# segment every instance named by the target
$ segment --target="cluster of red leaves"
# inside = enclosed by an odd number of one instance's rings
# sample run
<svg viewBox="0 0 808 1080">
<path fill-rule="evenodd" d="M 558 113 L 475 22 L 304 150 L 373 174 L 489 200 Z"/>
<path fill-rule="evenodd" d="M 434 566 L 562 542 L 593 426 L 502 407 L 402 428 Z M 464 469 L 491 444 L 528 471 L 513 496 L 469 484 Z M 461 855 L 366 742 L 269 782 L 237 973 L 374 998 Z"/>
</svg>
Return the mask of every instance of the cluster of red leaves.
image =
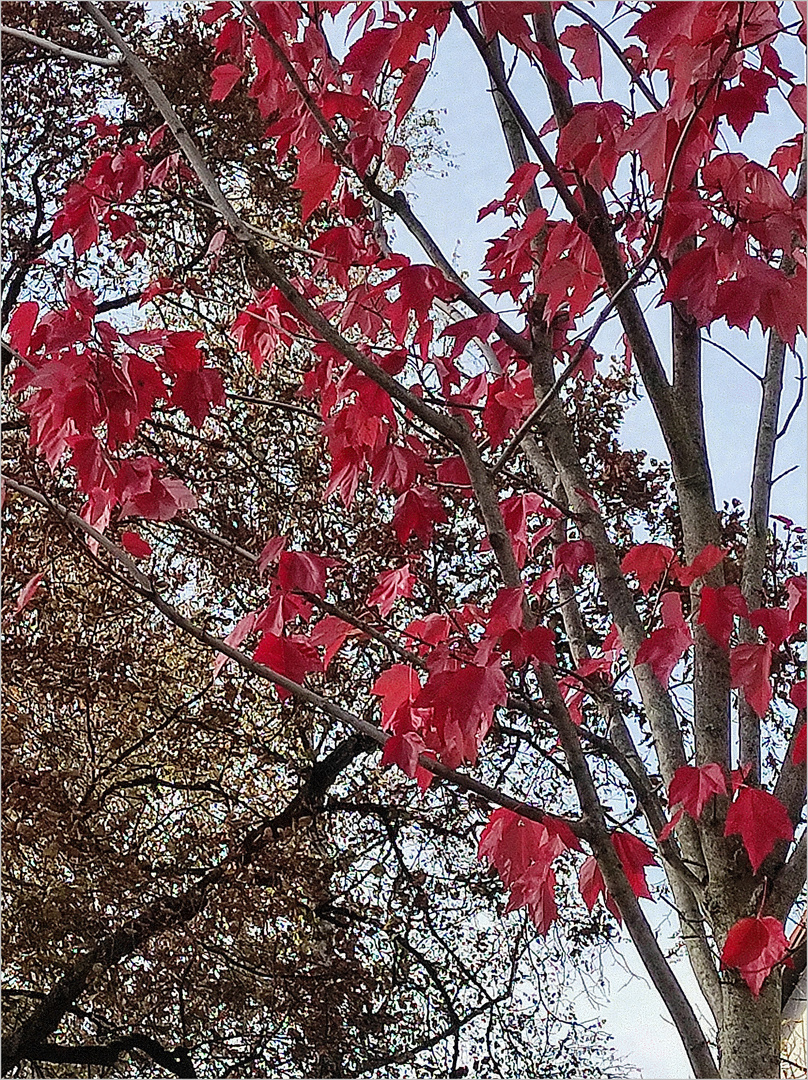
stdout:
<svg viewBox="0 0 808 1080">
<path fill-rule="evenodd" d="M 729 649 L 731 687 L 741 689 L 747 702 L 761 718 L 766 714 L 772 698 L 770 675 L 774 651 L 799 634 L 805 623 L 806 578 L 794 576 L 785 581 L 788 608 L 766 607 L 750 611 L 738 585 L 700 586 L 697 621 L 720 647 Z M 713 570 L 726 555 L 726 551 L 708 544 L 689 566 L 682 566 L 672 548 L 662 544 L 646 543 L 634 546 L 622 560 L 621 567 L 625 573 L 635 573 L 644 594 L 663 580 L 690 586 Z M 635 663 L 649 663 L 662 684 L 667 686 L 671 673 L 693 642 L 691 631 L 683 617 L 680 596 L 676 591 L 663 593 L 660 604 L 663 626 L 651 632 L 638 651 Z M 736 616 L 746 620 L 752 627 L 762 629 L 767 640 L 763 642 L 741 642 L 729 647 Z"/>
<path fill-rule="evenodd" d="M 478 849 L 478 858 L 487 860 L 497 871 L 503 883 L 511 891 L 506 911 L 527 907 L 531 919 L 541 934 L 545 934 L 558 914 L 555 899 L 555 878 L 552 862 L 567 849 L 581 850 L 578 840 L 563 821 L 547 815 L 539 822 L 527 819 L 508 809 L 501 808 L 493 811 L 481 836 Z"/>
</svg>

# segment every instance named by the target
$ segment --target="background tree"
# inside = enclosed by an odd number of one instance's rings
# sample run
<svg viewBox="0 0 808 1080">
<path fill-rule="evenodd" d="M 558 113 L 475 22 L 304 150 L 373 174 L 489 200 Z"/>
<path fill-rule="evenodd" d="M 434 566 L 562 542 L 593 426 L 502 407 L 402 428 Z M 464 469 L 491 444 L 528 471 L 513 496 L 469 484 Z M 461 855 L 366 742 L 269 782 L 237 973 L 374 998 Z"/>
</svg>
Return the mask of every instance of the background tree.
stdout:
<svg viewBox="0 0 808 1080">
<path fill-rule="evenodd" d="M 802 534 L 789 523 L 783 540 L 769 526 L 775 445 L 794 412 L 780 418 L 786 357 L 804 326 L 804 179 L 799 135 L 760 163 L 744 152 L 750 126 L 780 91 L 804 122 L 804 95 L 777 50 L 803 19 L 775 4 L 637 4 L 619 44 L 600 19 L 567 4 L 407 4 L 351 8 L 346 52 L 331 21 L 342 5 L 213 5 L 202 21 L 216 25 L 210 102 L 184 103 L 182 83 L 143 60 L 104 12 L 87 2 L 78 6 L 120 55 L 142 132 L 95 120 L 99 157 L 67 191 L 50 236 L 71 235 L 76 266 L 60 306 L 23 300 L 7 327 L 17 361 L 14 388 L 54 480 L 37 465 L 7 481 L 9 506 L 24 516 L 38 505 L 86 542 L 93 572 L 112 575 L 119 590 L 297 702 L 278 715 L 324 754 L 286 810 L 248 832 L 238 815 L 222 819 L 224 859 L 88 940 L 7 1039 L 7 1068 L 34 1058 L 81 997 L 160 937 L 208 918 L 221 882 L 247 870 L 287 821 L 327 813 L 319 778 L 372 741 L 421 788 L 441 777 L 418 811 L 445 845 L 412 874 L 412 848 L 387 827 L 413 793 L 393 772 L 373 810 L 411 875 L 417 912 L 441 857 L 467 858 L 482 799 L 487 809 L 477 851 L 541 934 L 575 921 L 565 868 L 578 868 L 582 911 L 601 903 L 624 923 L 680 1034 L 695 1076 L 777 1076 L 782 965 L 789 960 L 785 924 L 804 887 L 804 682 L 798 681 L 806 581 L 795 574 Z M 408 155 L 400 131 L 451 19 L 468 35 L 488 76 L 513 171 L 507 191 L 480 211 L 514 219 L 484 258 L 493 308 L 454 270 L 399 186 Z M 701 339 L 719 319 L 746 332 L 754 320 L 768 335 L 748 510 L 716 506 L 703 400 L 720 391 L 702 377 Z M 174 192 L 217 222 L 200 258 L 211 278 L 184 327 L 169 317 L 174 279 L 144 290 L 161 321 L 104 323 L 76 275 L 116 273 L 169 220 Z M 229 329 L 245 360 L 227 379 L 231 395 L 257 376 L 271 402 L 272 438 L 245 440 L 217 367 L 229 320 L 213 312 L 237 268 L 253 293 Z M 700 1023 L 638 900 L 652 897 L 644 870 L 660 861 L 666 877 L 654 889 L 672 904 L 716 1033 Z M 261 188 L 245 181 L 267 154 L 301 194 L 299 235 L 290 242 L 254 219 Z M 619 448 L 615 433 L 637 377 L 654 411 L 671 469 Z M 155 404 L 162 400 L 221 447 L 233 470 L 222 491 L 204 449 L 188 455 L 185 420 L 174 444 L 151 446 Z M 334 870 L 353 926 L 385 898 L 356 860 L 352 874 Z M 534 125 L 510 87 L 513 62 L 546 87 L 550 117 Z M 217 110 L 249 127 L 241 157 L 229 141 L 220 157 L 209 125 Z M 621 326 L 626 358 L 609 367 L 592 346 L 612 315 Z M 393 218 L 423 247 L 426 264 L 392 252 L 385 227 Z M 466 983 L 449 997 L 431 981 L 456 1034 L 474 980 L 458 967 Z M 668 306 L 671 338 L 665 346 L 643 310 L 648 293 Z M 602 97 L 603 49 L 620 61 L 620 81 Z M 357 964 L 352 973 L 376 1004 L 387 999 Z M 570 72 L 598 87 L 598 101 L 580 100 Z M 210 576 L 225 550 L 230 571 Z M 475 797 L 471 815 L 453 790 Z M 186 245 L 184 217 L 173 242 Z"/>
</svg>

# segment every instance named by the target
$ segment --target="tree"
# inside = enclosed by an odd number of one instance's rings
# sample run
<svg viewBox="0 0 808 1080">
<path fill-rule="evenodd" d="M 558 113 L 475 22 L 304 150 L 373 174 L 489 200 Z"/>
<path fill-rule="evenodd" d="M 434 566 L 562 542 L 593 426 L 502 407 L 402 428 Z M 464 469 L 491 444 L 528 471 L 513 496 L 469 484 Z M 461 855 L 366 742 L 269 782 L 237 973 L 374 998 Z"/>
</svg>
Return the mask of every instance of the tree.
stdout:
<svg viewBox="0 0 808 1080">
<path fill-rule="evenodd" d="M 475 858 L 469 811 L 448 788 L 428 815 L 417 792 L 365 765 L 367 744 L 321 725 L 308 707 L 260 693 L 234 666 L 211 674 L 209 649 L 162 623 L 99 562 L 87 563 L 71 532 L 48 520 L 49 512 L 11 494 L 7 503 L 4 768 L 5 937 L 4 1031 L 15 1033 L 78 952 L 106 955 L 106 965 L 66 1011 L 53 1038 L 28 1037 L 16 1074 L 73 1075 L 78 1064 L 92 1075 L 351 1075 L 400 1068 L 412 1061 L 445 1072 L 462 1056 L 484 1068 L 599 1076 L 614 1067 L 599 1026 L 572 1015 L 564 976 L 569 951 L 583 964 L 608 925 L 569 904 L 572 934 L 548 948 L 526 932 L 482 937 L 476 924 L 495 919 L 501 893 Z M 205 258 L 219 227 L 195 190 L 179 180 L 150 191 L 137 216 L 145 248 L 122 263 L 113 246 L 93 254 L 105 267 L 99 315 L 119 311 L 122 327 L 150 284 L 163 328 L 205 330 L 230 395 L 201 434 L 173 405 L 158 401 L 138 432 L 138 449 L 164 461 L 194 490 L 215 492 L 180 532 L 148 531 L 173 592 L 192 579 L 198 593 L 218 597 L 214 626 L 254 605 L 257 582 L 244 575 L 242 561 L 276 522 L 301 520 L 348 558 L 352 537 L 339 535 L 339 507 L 321 502 L 322 466 L 306 432 L 319 418 L 295 399 L 294 371 L 260 380 L 226 334 L 235 314 L 232 297 L 250 298 L 241 263 L 224 250 Z M 74 269 L 70 247 L 42 227 L 57 213 L 66 187 L 97 156 L 76 120 L 95 114 L 94 90 L 87 63 L 43 49 L 31 32 L 75 50 L 102 49 L 77 12 L 60 5 L 5 5 L 2 17 L 24 36 L 4 35 L 5 107 L 11 133 L 5 142 L 5 285 L 9 311 L 22 298 L 44 302 Z M 149 23 L 128 7 L 126 29 L 217 158 L 219 173 L 240 171 L 241 211 L 273 212 L 273 233 L 289 246 L 288 260 L 308 238 L 295 211 L 294 170 L 275 168 L 245 109 L 240 124 L 209 98 L 208 51 L 197 21 Z M 6 472 L 69 503 L 74 490 L 69 472 L 47 481 L 26 442 L 25 417 L 7 401 L 4 423 Z M 156 122 L 119 64 L 104 79 L 123 141 Z M 20 591 L 38 566 L 48 566 L 41 590 L 19 620 L 14 610 Z M 541 1005 L 527 1016 L 524 986 L 540 973 Z M 143 938 L 111 942 L 111 935 L 140 917 Z M 465 861 L 445 842 L 467 834 Z M 350 668 L 337 657 L 331 671 L 348 684 Z M 374 519 L 375 499 L 365 498 L 362 528 Z M 25 201 L 26 184 L 38 190 L 34 206 Z"/>
<path fill-rule="evenodd" d="M 279 164 L 293 171 L 306 241 L 293 247 L 255 221 L 230 160 L 223 162 L 117 26 L 91 2 L 78 5 L 128 70 L 130 93 L 149 98 L 136 136 L 96 117 L 99 157 L 66 192 L 51 233 L 71 236 L 76 263 L 60 308 L 23 299 L 7 325 L 21 407 L 31 420 L 31 440 L 59 480 L 6 478 L 15 506 L 36 504 L 84 539 L 94 568 L 179 630 L 310 709 L 320 724 L 370 740 L 422 790 L 466 791 L 488 806 L 477 849 L 509 893 L 508 910 L 525 908 L 540 936 L 565 917 L 564 868 L 577 867 L 582 905 L 602 905 L 625 926 L 682 1039 L 695 1076 L 777 1076 L 782 968 L 791 962 L 786 927 L 804 888 L 805 681 L 799 681 L 806 580 L 797 574 L 803 532 L 785 519 L 770 526 L 776 444 L 797 411 L 783 401 L 788 360 L 805 325 L 803 136 L 780 144 L 765 164 L 751 157 L 751 134 L 777 92 L 804 124 L 805 90 L 783 66 L 783 42 L 805 30 L 802 14 L 773 3 L 636 4 L 617 41 L 601 16 L 564 3 L 401 3 L 351 6 L 347 26 L 340 5 L 214 4 L 201 18 L 216 30 L 209 105 L 250 118 Z M 109 244 L 131 253 L 168 206 L 153 196 L 169 183 L 218 220 L 208 248 L 213 303 L 217 260 L 233 260 L 254 290 L 229 331 L 262 380 L 281 379 L 305 404 L 279 399 L 290 453 L 273 440 L 262 463 L 276 484 L 278 511 L 259 540 L 237 538 L 240 512 L 231 502 L 215 530 L 217 497 L 200 462 L 142 452 L 154 404 L 164 400 L 196 428 L 216 430 L 231 407 L 212 359 L 221 335 L 150 319 L 138 327 L 98 320 L 95 296 L 76 283 L 83 267 L 105 280 Z M 487 302 L 442 253 L 400 186 L 408 151 L 398 133 L 453 23 L 463 29 L 488 77 L 510 162 L 508 189 L 478 212 L 511 219 L 485 256 Z M 705 409 L 718 393 L 702 368 L 702 347 L 719 324 L 767 335 L 748 505 L 716 506 Z M 169 928 L 200 916 L 203 890 L 193 885 L 162 900 L 73 961 L 6 1041 L 11 1066 L 50 1037 L 95 976 Z M 639 901 L 659 895 L 671 902 L 716 1034 L 700 1022 Z M 615 434 L 636 380 L 651 406 L 669 461 L 660 465 L 621 448 Z M 244 560 L 243 608 L 206 591 L 205 560 L 224 549 Z M 535 124 L 513 90 L 512 65 L 546 92 L 550 116 Z M 201 540 L 191 582 L 171 579 L 177 529 Z M 325 494 L 294 515 L 283 512 L 302 462 Z M 609 367 L 594 350 L 597 335 L 618 321 L 625 358 Z M 392 251 L 386 227 L 393 221 L 421 245 L 426 263 Z M 667 343 L 643 308 L 654 297 L 670 316 Z M 174 283 L 156 284 L 143 295 L 158 310 Z M 425 795 L 434 823 L 447 810 L 441 796 Z M 250 521 L 251 477 L 243 475 L 243 519 Z M 749 365 L 740 360 L 731 393 L 741 395 Z M 213 888 L 227 871 L 222 862 L 202 880 Z M 401 783 L 381 787 L 393 813 Z M 338 51 L 333 16 L 347 33 L 347 51 Z M 18 603 L 37 605 L 35 575 Z M 661 865 L 664 875 L 650 890 L 645 869 Z"/>
</svg>

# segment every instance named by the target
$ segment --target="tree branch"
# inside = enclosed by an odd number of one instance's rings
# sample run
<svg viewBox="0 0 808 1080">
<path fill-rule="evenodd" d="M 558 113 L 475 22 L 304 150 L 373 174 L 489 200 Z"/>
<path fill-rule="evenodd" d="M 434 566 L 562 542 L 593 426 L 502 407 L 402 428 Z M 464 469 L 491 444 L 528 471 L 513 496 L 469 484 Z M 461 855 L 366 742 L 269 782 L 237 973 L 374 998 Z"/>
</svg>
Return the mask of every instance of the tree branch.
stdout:
<svg viewBox="0 0 808 1080">
<path fill-rule="evenodd" d="M 123 62 L 123 57 L 100 57 L 74 50 L 20 29 L 2 25 L 0 31 L 1 32 L 26 43 L 43 49 L 63 58 L 86 63 L 105 68 L 113 68 L 120 67 Z"/>
</svg>

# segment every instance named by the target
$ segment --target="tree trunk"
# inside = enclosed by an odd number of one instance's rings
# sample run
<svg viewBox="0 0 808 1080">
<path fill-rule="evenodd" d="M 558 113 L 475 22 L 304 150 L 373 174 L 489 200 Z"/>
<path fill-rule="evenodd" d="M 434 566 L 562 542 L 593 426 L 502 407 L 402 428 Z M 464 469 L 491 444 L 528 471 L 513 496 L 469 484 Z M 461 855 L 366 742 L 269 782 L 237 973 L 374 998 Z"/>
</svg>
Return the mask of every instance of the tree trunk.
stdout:
<svg viewBox="0 0 808 1080">
<path fill-rule="evenodd" d="M 781 1026 L 781 973 L 776 968 L 766 979 L 759 998 L 755 999 L 745 984 L 735 972 L 726 972 L 723 984 L 723 1023 L 720 1038 L 720 1074 L 722 1078 L 742 1078 L 759 1080 L 779 1077 Z"/>
</svg>

